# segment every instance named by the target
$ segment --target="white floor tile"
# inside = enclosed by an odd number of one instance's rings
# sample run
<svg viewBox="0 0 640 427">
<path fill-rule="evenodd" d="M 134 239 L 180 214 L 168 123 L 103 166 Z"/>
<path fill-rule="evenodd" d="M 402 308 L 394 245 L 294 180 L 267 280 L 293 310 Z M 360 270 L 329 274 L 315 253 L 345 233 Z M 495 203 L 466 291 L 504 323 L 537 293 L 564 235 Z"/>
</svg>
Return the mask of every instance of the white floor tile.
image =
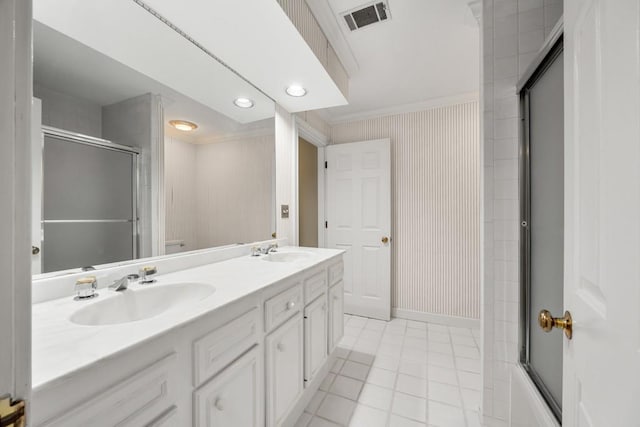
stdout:
<svg viewBox="0 0 640 427">
<path fill-rule="evenodd" d="M 399 365 L 400 360 L 399 356 L 398 358 L 387 356 L 378 356 L 374 361 L 373 366 L 376 367 L 389 370 L 396 371 Z"/>
<path fill-rule="evenodd" d="M 424 427 L 427 425 L 423 422 L 419 422 L 402 417 L 392 414 L 390 420 L 389 427 Z"/>
<path fill-rule="evenodd" d="M 481 399 L 481 395 L 480 391 L 463 388 L 462 387 L 461 391 L 463 403 L 466 410 L 479 411 L 480 407 Z"/>
<path fill-rule="evenodd" d="M 427 364 L 434 366 L 444 367 L 445 368 L 454 369 L 454 359 L 452 355 L 448 354 L 439 353 L 435 353 L 429 352 L 427 358 Z"/>
<path fill-rule="evenodd" d="M 480 380 L 479 331 L 475 330 L 428 323 L 394 319 L 390 322 L 345 315 L 345 324 L 352 335 L 343 337 L 336 352 L 339 356 L 295 427 L 424 427 L 428 426 L 451 427 L 476 427 L 482 425 L 478 412 L 480 405 Z"/>
<path fill-rule="evenodd" d="M 313 417 L 313 418 L 308 426 L 309 427 L 341 427 L 340 425 L 318 417 Z"/>
<path fill-rule="evenodd" d="M 462 345 L 454 345 L 454 352 L 456 357 L 462 357 L 474 359 L 480 359 L 480 354 L 478 348 L 474 347 L 470 347 Z"/>
<path fill-rule="evenodd" d="M 480 359 L 471 359 L 467 358 L 457 357 L 455 361 L 457 370 L 476 373 L 480 373 Z"/>
<path fill-rule="evenodd" d="M 460 383 L 461 387 L 475 390 L 480 391 L 481 389 L 481 379 L 480 374 L 466 372 L 458 371 L 458 376 Z"/>
<path fill-rule="evenodd" d="M 450 336 L 448 332 L 434 331 L 429 331 L 428 336 L 428 340 L 431 341 L 435 342 L 448 344 L 451 340 Z"/>
<path fill-rule="evenodd" d="M 320 385 L 319 389 L 323 391 L 329 391 L 330 388 L 332 383 L 336 376 L 336 374 L 330 372 L 327 375 Z"/>
<path fill-rule="evenodd" d="M 362 381 L 365 381 L 368 375 L 369 367 L 367 365 L 347 360 L 342 367 L 339 374 L 349 377 Z"/>
<path fill-rule="evenodd" d="M 428 387 L 428 399 L 451 405 L 462 408 L 462 404 L 460 392 L 460 388 L 456 386 L 448 384 L 440 383 L 434 381 L 430 381 Z"/>
<path fill-rule="evenodd" d="M 386 427 L 387 412 L 366 406 L 362 405 L 357 405 L 348 427 Z"/>
<path fill-rule="evenodd" d="M 457 375 L 455 370 L 440 367 L 432 366 L 428 366 L 428 378 L 430 381 L 434 381 L 454 385 L 458 385 Z"/>
<path fill-rule="evenodd" d="M 295 425 L 295 427 L 307 427 L 313 417 L 312 415 L 306 412 L 304 412 L 297 421 Z"/>
<path fill-rule="evenodd" d="M 426 363 L 414 362 L 409 361 L 401 360 L 399 367 L 399 372 L 403 374 L 409 375 L 425 379 L 428 377 L 428 367 Z"/>
<path fill-rule="evenodd" d="M 360 352 L 356 350 L 353 350 L 349 355 L 348 359 L 355 362 L 367 365 L 372 365 L 375 358 L 374 354 Z"/>
<path fill-rule="evenodd" d="M 403 393 L 423 398 L 427 398 L 427 380 L 417 377 L 410 376 L 405 374 L 399 374 L 398 377 L 395 389 Z"/>
<path fill-rule="evenodd" d="M 362 404 L 386 411 L 390 410 L 393 397 L 393 390 L 372 384 L 365 384 L 359 396 L 358 402 Z"/>
<path fill-rule="evenodd" d="M 466 427 L 465 415 L 462 409 L 455 407 L 432 401 L 429 401 L 428 405 L 429 423 L 437 426 L 456 427 Z"/>
<path fill-rule="evenodd" d="M 339 373 L 343 366 L 345 362 L 345 360 L 340 358 L 336 358 L 330 370 L 330 372 L 335 373 L 335 374 Z"/>
<path fill-rule="evenodd" d="M 392 407 L 392 411 L 394 414 L 418 421 L 426 422 L 426 413 L 427 407 L 425 399 L 420 398 L 402 393 L 396 392 L 394 396 Z"/>
<path fill-rule="evenodd" d="M 326 393 L 322 391 L 317 391 L 307 406 L 305 410 L 307 412 L 313 414 L 315 414 L 318 408 L 319 408 L 327 393 Z"/>
<path fill-rule="evenodd" d="M 335 378 L 329 392 L 353 400 L 357 400 L 364 383 L 360 381 L 347 377 L 339 375 Z"/>
<path fill-rule="evenodd" d="M 390 389 L 394 388 L 396 377 L 396 372 L 384 369 L 373 367 L 370 371 L 366 381 L 368 383 Z"/>
<path fill-rule="evenodd" d="M 317 411 L 316 415 L 341 425 L 348 425 L 348 424 L 355 409 L 356 403 L 348 399 L 330 394 L 328 394 Z"/>
</svg>

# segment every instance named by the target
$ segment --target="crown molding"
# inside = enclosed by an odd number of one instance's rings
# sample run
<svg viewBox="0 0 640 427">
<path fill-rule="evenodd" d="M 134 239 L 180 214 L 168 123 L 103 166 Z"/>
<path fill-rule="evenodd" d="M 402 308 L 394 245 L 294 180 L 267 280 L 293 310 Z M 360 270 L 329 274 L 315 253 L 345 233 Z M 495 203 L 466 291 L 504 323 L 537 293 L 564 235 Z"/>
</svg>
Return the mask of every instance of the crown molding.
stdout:
<svg viewBox="0 0 640 427">
<path fill-rule="evenodd" d="M 370 119 L 399 114 L 416 112 L 436 108 L 476 101 L 479 101 L 479 92 L 469 92 L 456 95 L 430 99 L 416 103 L 405 104 L 372 110 L 363 111 L 331 118 L 328 121 L 330 125 L 354 121 Z"/>
</svg>

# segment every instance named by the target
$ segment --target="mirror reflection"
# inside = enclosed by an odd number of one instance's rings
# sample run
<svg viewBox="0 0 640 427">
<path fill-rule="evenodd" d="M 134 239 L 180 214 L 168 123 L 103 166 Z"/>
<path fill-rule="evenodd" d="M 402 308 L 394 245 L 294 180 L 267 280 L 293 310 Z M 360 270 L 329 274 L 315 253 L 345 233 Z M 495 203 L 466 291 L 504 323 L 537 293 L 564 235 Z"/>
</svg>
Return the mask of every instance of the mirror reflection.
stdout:
<svg viewBox="0 0 640 427">
<path fill-rule="evenodd" d="M 275 231 L 275 169 L 274 106 L 271 100 L 234 72 L 131 2 L 135 8 L 121 30 L 127 32 L 126 25 L 148 27 L 155 36 L 140 40 L 110 39 L 106 50 L 88 27 L 78 28 L 72 22 L 49 21 L 42 10 L 34 23 L 33 224 L 33 274 L 92 267 L 132 259 L 269 239 Z M 135 59 L 137 54 L 154 57 L 154 69 L 140 69 Z M 167 43 L 181 44 L 178 55 L 167 54 Z"/>
</svg>

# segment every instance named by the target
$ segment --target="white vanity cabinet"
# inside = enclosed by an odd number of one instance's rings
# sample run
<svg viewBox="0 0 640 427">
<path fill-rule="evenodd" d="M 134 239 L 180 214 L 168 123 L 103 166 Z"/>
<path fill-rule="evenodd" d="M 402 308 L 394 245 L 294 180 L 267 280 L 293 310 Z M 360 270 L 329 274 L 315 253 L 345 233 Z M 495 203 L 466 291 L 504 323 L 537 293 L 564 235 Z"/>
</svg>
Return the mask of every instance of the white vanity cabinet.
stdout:
<svg viewBox="0 0 640 427">
<path fill-rule="evenodd" d="M 262 426 L 263 422 L 261 399 L 261 388 L 262 384 L 261 377 L 262 372 L 260 368 L 261 348 L 257 346 L 233 363 L 222 372 L 194 393 L 194 427 L 223 427 L 227 426 L 258 427 Z"/>
<path fill-rule="evenodd" d="M 303 390 L 303 321 L 301 313 L 299 313 L 266 337 L 266 377 L 267 427 L 279 426 L 293 407 Z"/>
<path fill-rule="evenodd" d="M 305 362 L 305 385 L 314 379 L 316 375 L 325 362 L 328 354 L 327 349 L 327 294 L 325 292 L 304 308 L 304 322 L 305 344 L 304 348 Z"/>
<path fill-rule="evenodd" d="M 127 348 L 82 369 L 61 381 L 52 381 L 34 390 L 31 423 L 34 427 L 47 426 L 74 427 L 118 425 L 136 427 L 194 426 L 201 427 L 291 427 L 308 404 L 328 371 L 334 357 L 332 353 L 343 334 L 342 255 L 338 252 L 310 267 L 293 273 L 203 314 L 137 345 Z M 105 327 L 101 330 L 107 335 L 110 330 Z M 248 257 L 250 261 L 262 262 Z"/>
</svg>

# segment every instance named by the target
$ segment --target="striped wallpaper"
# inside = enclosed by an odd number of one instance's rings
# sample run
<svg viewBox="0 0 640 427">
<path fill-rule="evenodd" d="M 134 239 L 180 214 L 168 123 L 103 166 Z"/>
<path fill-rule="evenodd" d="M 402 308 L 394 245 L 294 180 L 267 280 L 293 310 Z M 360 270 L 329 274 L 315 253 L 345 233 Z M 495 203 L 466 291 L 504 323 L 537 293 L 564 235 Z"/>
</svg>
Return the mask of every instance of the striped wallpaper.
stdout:
<svg viewBox="0 0 640 427">
<path fill-rule="evenodd" d="M 478 101 L 420 111 L 335 124 L 331 128 L 331 143 L 343 143 L 391 137 L 392 235 L 392 308 L 444 315 L 480 319 L 480 193 L 479 120 Z"/>
</svg>

